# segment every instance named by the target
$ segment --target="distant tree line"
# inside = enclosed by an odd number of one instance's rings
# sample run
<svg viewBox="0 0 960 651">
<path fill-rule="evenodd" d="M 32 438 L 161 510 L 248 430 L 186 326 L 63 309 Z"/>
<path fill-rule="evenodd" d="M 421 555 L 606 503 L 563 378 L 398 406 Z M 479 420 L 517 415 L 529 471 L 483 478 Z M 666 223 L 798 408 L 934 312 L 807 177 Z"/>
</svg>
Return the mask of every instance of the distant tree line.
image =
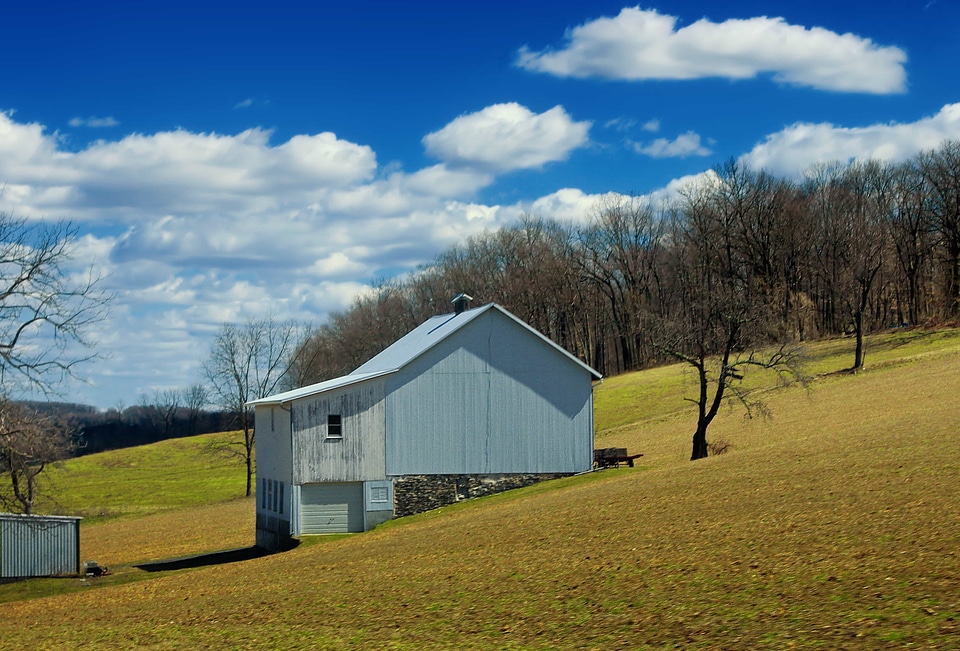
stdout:
<svg viewBox="0 0 960 651">
<path fill-rule="evenodd" d="M 203 391 L 202 387 L 196 385 L 185 389 L 156 391 L 152 396 L 142 395 L 138 405 L 126 407 L 121 404 L 104 411 L 88 405 L 71 403 L 22 401 L 18 403 L 23 409 L 53 424 L 64 433 L 69 444 L 61 456 L 79 456 L 110 450 L 148 444 L 163 440 L 229 430 L 235 428 L 235 420 L 232 414 L 224 411 L 208 410 L 205 397 L 191 404 L 187 399 L 197 391 Z"/>
<path fill-rule="evenodd" d="M 449 310 L 452 294 L 463 291 L 482 303 L 496 301 L 607 376 L 679 359 L 742 351 L 758 346 L 844 335 L 854 336 L 853 370 L 864 365 L 863 335 L 883 328 L 956 322 L 960 316 L 960 141 L 947 141 L 900 164 L 867 161 L 813 166 L 798 182 L 730 161 L 681 190 L 677 198 L 662 202 L 619 196 L 602 203 L 585 226 L 529 215 L 516 224 L 480 235 L 451 248 L 407 279 L 384 281 L 308 335 L 293 356 L 285 381 L 293 387 L 347 374 L 428 317 Z"/>
</svg>

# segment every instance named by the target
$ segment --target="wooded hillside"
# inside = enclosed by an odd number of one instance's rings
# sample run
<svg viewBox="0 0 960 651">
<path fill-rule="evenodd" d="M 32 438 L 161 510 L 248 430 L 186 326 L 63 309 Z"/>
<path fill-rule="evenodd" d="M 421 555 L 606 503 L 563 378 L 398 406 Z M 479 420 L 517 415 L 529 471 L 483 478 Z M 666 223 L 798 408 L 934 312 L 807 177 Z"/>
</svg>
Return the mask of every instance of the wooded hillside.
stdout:
<svg viewBox="0 0 960 651">
<path fill-rule="evenodd" d="M 681 189 L 676 199 L 662 201 L 614 196 L 598 207 L 588 224 L 566 224 L 544 216 L 528 216 L 518 224 L 476 237 L 448 250 L 409 278 L 384 282 L 314 332 L 295 356 L 288 382 L 295 387 L 347 373 L 430 316 L 450 310 L 449 301 L 457 291 L 473 295 L 476 305 L 494 300 L 603 373 L 612 375 L 661 363 L 676 353 L 691 355 L 716 354 L 732 341 L 734 349 L 849 334 L 858 336 L 884 328 L 954 322 L 960 315 L 960 141 L 946 141 L 938 148 L 896 165 L 873 161 L 817 166 L 798 182 L 729 162 Z M 850 366 L 857 369 L 864 361 L 860 344 Z"/>
</svg>

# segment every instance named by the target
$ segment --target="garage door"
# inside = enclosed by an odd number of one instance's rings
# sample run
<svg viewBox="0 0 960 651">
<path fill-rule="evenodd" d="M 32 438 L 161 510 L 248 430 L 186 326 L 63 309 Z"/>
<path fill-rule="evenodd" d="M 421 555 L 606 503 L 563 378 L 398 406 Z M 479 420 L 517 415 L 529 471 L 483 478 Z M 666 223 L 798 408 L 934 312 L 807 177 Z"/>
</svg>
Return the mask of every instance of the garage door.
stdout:
<svg viewBox="0 0 960 651">
<path fill-rule="evenodd" d="M 301 501 L 300 516 L 301 520 L 300 533 L 307 534 L 360 532 L 364 530 L 363 495 L 363 482 L 355 483 L 338 483 L 306 484 L 301 487 Z"/>
</svg>

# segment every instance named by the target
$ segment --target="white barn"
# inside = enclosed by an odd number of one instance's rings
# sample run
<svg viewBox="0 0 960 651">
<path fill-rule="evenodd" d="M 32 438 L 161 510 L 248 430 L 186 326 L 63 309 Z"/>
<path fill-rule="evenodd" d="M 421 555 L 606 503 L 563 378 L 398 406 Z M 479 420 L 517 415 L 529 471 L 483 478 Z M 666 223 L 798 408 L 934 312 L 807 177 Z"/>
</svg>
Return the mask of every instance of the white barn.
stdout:
<svg viewBox="0 0 960 651">
<path fill-rule="evenodd" d="M 459 500 L 591 469 L 593 458 L 593 382 L 601 379 L 600 374 L 495 303 L 465 311 L 461 302 L 456 313 L 433 317 L 346 376 L 253 401 L 256 418 L 257 497 L 257 545 L 276 550 L 288 539 L 302 534 L 365 531 L 390 518 L 433 508 Z"/>
</svg>

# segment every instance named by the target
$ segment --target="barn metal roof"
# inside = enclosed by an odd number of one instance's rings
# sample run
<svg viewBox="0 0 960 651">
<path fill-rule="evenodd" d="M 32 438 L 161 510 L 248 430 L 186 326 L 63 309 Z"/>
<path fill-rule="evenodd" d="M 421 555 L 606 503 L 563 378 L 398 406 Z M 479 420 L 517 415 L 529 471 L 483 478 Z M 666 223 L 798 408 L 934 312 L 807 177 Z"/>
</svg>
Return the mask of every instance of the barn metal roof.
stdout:
<svg viewBox="0 0 960 651">
<path fill-rule="evenodd" d="M 286 403 L 304 397 L 340 388 L 392 373 L 397 371 L 397 369 L 380 372 L 360 373 L 354 373 L 311 385 L 247 402 L 248 406 Z"/>
<path fill-rule="evenodd" d="M 339 388 L 396 372 L 469 323 L 488 311 L 494 310 L 504 315 L 543 341 L 586 371 L 597 381 L 603 378 L 598 372 L 508 311 L 494 302 L 481 307 L 464 311 L 458 314 L 452 313 L 432 317 L 348 375 L 305 387 L 250 402 L 247 405 L 277 404 Z"/>
</svg>

